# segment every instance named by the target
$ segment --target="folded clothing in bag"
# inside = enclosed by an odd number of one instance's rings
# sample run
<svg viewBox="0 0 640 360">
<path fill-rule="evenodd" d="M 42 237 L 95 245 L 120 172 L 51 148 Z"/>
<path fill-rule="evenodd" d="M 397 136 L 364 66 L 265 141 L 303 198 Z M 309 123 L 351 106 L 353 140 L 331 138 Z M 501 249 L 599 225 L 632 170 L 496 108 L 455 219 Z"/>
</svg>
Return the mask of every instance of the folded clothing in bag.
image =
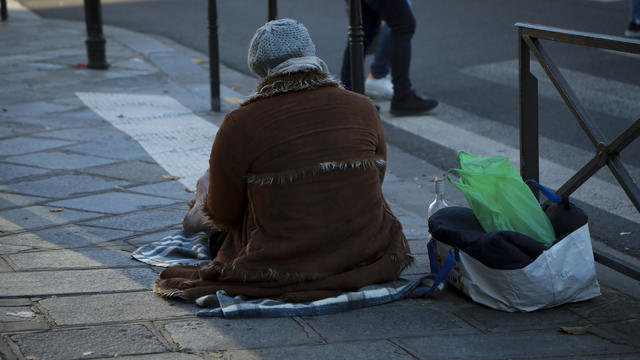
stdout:
<svg viewBox="0 0 640 360">
<path fill-rule="evenodd" d="M 460 207 L 449 207 L 437 211 L 429 220 L 429 230 L 433 237 L 449 245 L 457 248 L 467 253 L 489 267 L 496 269 L 518 269 L 524 267 L 534 261 L 546 248 L 543 244 L 521 233 L 510 231 L 485 232 L 470 208 Z"/>
<path fill-rule="evenodd" d="M 433 237 L 449 245 L 457 248 L 465 252 L 489 267 L 496 269 L 520 269 L 533 262 L 546 248 L 543 244 L 524 234 L 512 231 L 505 231 L 485 232 L 475 216 L 472 209 L 463 207 L 450 207 L 438 210 L 429 220 L 429 231 Z M 587 216 L 583 211 L 567 201 L 562 203 L 549 205 L 545 211 L 559 238 L 555 242 L 560 241 L 563 237 L 587 223 Z"/>
</svg>

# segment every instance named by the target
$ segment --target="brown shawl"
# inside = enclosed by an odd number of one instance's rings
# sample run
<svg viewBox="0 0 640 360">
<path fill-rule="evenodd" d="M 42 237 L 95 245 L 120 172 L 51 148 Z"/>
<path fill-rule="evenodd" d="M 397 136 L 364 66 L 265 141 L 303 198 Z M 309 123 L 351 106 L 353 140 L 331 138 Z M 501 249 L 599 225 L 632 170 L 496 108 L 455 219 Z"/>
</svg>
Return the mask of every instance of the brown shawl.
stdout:
<svg viewBox="0 0 640 360">
<path fill-rule="evenodd" d="M 230 295 L 276 298 L 288 301 L 308 301 L 337 295 L 369 284 L 393 280 L 413 260 L 400 224 L 384 200 L 381 188 L 386 167 L 386 145 L 381 121 L 375 107 L 368 98 L 343 89 L 323 71 L 312 70 L 292 73 L 270 75 L 262 81 L 255 96 L 227 115 L 216 136 L 211 153 L 209 190 L 203 210 L 213 223 L 229 233 L 215 259 L 202 267 L 178 266 L 165 269 L 154 286 L 155 293 L 191 300 L 223 289 Z"/>
</svg>

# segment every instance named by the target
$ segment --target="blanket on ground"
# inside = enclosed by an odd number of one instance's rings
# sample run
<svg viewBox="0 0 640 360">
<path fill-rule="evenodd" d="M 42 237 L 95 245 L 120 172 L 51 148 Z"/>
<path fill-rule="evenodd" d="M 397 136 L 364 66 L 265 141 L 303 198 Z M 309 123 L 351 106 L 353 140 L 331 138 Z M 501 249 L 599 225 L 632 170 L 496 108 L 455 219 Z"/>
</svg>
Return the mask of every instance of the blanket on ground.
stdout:
<svg viewBox="0 0 640 360">
<path fill-rule="evenodd" d="M 435 289 L 434 284 L 435 275 L 428 275 L 410 280 L 404 279 L 378 284 L 369 285 L 352 292 L 346 292 L 337 296 L 317 300 L 309 302 L 295 303 L 284 302 L 265 298 L 257 299 L 240 296 L 231 297 L 225 291 L 220 290 L 214 295 L 207 295 L 196 299 L 196 304 L 204 308 L 197 313 L 198 316 L 207 317 L 241 318 L 256 317 L 279 317 L 317 315 L 328 314 L 382 304 L 405 298 L 420 297 L 429 297 Z M 179 231 L 158 241 L 143 245 L 132 253 L 132 257 L 139 261 L 156 266 L 167 267 L 175 265 L 199 265 L 208 263 L 210 259 L 207 252 L 207 236 L 204 232 L 194 234 L 183 231 Z"/>
</svg>

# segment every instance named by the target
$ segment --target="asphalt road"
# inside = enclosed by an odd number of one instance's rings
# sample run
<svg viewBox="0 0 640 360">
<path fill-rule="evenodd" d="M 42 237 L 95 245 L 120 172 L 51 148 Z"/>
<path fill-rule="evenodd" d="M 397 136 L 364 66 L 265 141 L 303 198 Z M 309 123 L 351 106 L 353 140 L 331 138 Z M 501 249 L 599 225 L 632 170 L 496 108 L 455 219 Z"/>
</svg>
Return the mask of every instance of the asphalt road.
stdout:
<svg viewBox="0 0 640 360">
<path fill-rule="evenodd" d="M 431 1 L 414 0 L 413 5 L 417 23 L 417 30 L 413 40 L 412 79 L 416 89 L 445 103 L 481 116 L 495 122 L 517 127 L 517 84 L 498 83 L 468 75 L 477 65 L 509 62 L 517 59 L 516 22 L 528 22 L 611 35 L 621 35 L 627 23 L 628 5 L 626 1 L 586 0 L 538 0 L 534 1 L 488 0 Z M 103 0 L 102 5 L 104 23 L 147 33 L 162 35 L 202 52 L 207 52 L 207 2 L 191 0 Z M 317 46 L 319 56 L 325 59 L 334 75 L 339 73 L 347 32 L 347 21 L 345 0 L 279 0 L 278 17 L 293 17 L 306 24 Z M 267 20 L 267 0 L 235 0 L 231 1 L 218 1 L 218 14 L 221 62 L 242 72 L 248 72 L 246 61 L 247 46 L 255 29 Z M 623 56 L 569 45 L 548 44 L 549 50 L 560 67 L 636 86 L 640 86 L 640 57 Z M 551 102 L 541 104 L 541 118 L 554 118 L 541 123 L 541 135 L 587 149 L 591 146 L 557 96 Z M 20 0 L 25 5 L 44 17 L 83 20 L 82 0 Z M 605 134 L 613 137 L 635 119 L 631 116 L 625 117 L 616 116 L 603 111 L 595 111 L 593 115 Z M 626 161 L 640 166 L 640 156 L 625 156 Z M 634 144 L 628 152 L 640 154 L 640 144 Z"/>
<path fill-rule="evenodd" d="M 411 77 L 417 91 L 437 99 L 442 103 L 433 114 L 443 123 L 470 134 L 463 140 L 471 145 L 486 139 L 518 149 L 518 112 L 517 43 L 515 22 L 527 22 L 621 37 L 628 22 L 628 2 L 624 0 L 473 0 L 439 1 L 412 0 L 418 26 L 413 41 Z M 542 42 L 568 80 L 603 133 L 611 140 L 640 116 L 640 57 L 563 44 Z M 151 34 L 161 35 L 207 54 L 207 1 L 183 0 L 102 0 L 103 23 Z M 564 167 L 577 169 L 594 154 L 593 147 L 555 91 L 540 73 L 540 120 L 541 156 Z M 279 0 L 278 16 L 298 19 L 308 27 L 317 47 L 318 55 L 325 60 L 334 74 L 339 74 L 348 26 L 345 0 Z M 247 46 L 256 28 L 267 20 L 267 0 L 229 0 L 217 2 L 221 63 L 242 72 L 249 73 L 246 63 Z M 387 120 L 386 126 L 388 142 L 441 168 L 455 167 L 455 152 L 447 143 L 448 139 L 430 137 L 429 129 L 402 128 Z M 78 20 L 84 20 L 82 0 L 19 0 L 22 4 L 44 17 Z M 640 140 L 635 140 L 621 155 L 624 161 L 631 165 L 630 171 L 636 182 L 640 182 Z M 640 227 L 639 221 L 627 218 L 615 223 L 604 221 L 602 227 L 609 227 L 608 233 L 615 233 L 621 229 L 633 229 L 634 235 L 626 237 L 629 242 L 637 241 Z M 606 169 L 596 176 L 615 185 L 615 180 Z M 599 218 L 608 214 L 594 212 Z M 450 141 L 458 140 L 453 133 Z"/>
</svg>

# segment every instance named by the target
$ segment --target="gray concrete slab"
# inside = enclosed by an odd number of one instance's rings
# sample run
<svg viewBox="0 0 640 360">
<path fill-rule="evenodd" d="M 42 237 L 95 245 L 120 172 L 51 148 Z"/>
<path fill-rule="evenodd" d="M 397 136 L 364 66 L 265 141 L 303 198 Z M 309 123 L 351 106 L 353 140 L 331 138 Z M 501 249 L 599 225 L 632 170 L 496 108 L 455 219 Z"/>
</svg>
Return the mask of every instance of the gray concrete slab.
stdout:
<svg viewBox="0 0 640 360">
<path fill-rule="evenodd" d="M 128 188 L 127 190 L 131 191 L 150 195 L 161 196 L 184 200 L 188 200 L 195 197 L 195 193 L 186 190 L 196 190 L 194 189 L 187 189 L 184 185 L 177 181 L 165 181 L 165 182 Z"/>
<path fill-rule="evenodd" d="M 402 271 L 402 275 L 426 274 L 430 272 L 428 256 L 420 254 L 413 254 L 414 258 L 414 262 Z"/>
<path fill-rule="evenodd" d="M 157 209 L 131 214 L 116 216 L 87 222 L 86 224 L 91 225 L 119 229 L 134 231 L 147 231 L 172 227 L 180 225 L 186 212 L 186 204 L 183 210 L 170 208 L 168 209 Z"/>
<path fill-rule="evenodd" d="M 3 156 L 15 155 L 29 153 L 51 149 L 73 144 L 72 142 L 57 140 L 47 140 L 28 137 L 19 137 L 17 138 L 6 139 L 0 142 L 0 153 Z"/>
<path fill-rule="evenodd" d="M 0 333 L 9 333 L 21 331 L 44 330 L 49 329 L 49 324 L 42 314 L 41 314 L 30 305 L 16 306 L 0 306 Z"/>
<path fill-rule="evenodd" d="M 21 116 L 18 118 L 13 119 L 14 122 L 18 120 L 23 124 L 27 124 L 35 126 L 40 126 L 47 130 L 70 128 L 74 127 L 104 124 L 104 120 L 94 113 L 90 111 L 75 111 L 77 112 L 65 113 L 64 115 L 48 116 L 37 116 L 33 115 L 27 116 Z"/>
<path fill-rule="evenodd" d="M 4 159 L 5 161 L 18 164 L 26 165 L 37 166 L 49 169 L 58 169 L 73 170 L 88 167 L 108 164 L 114 162 L 114 160 L 95 157 L 93 156 L 66 153 L 58 151 L 52 151 L 54 152 L 38 153 L 9 157 Z"/>
<path fill-rule="evenodd" d="M 84 248 L 73 250 L 55 250 L 39 251 L 7 255 L 7 258 L 11 260 L 18 268 L 18 270 L 32 270 L 76 268 L 95 268 L 118 267 L 136 267 L 143 264 L 132 259 L 129 252 L 119 251 L 115 249 L 97 248 Z"/>
<path fill-rule="evenodd" d="M 634 347 L 640 352 L 640 345 L 638 342 L 638 336 L 640 333 L 640 319 L 636 318 L 632 318 L 627 320 L 611 322 L 610 323 L 598 324 L 589 329 L 589 333 L 596 335 L 613 343 L 628 345 Z"/>
<path fill-rule="evenodd" d="M 114 143 L 94 142 L 64 148 L 65 150 L 83 154 L 93 155 L 108 158 L 122 160 L 144 159 L 149 157 L 148 153 L 136 142 L 132 141 L 122 141 Z"/>
<path fill-rule="evenodd" d="M 56 225 L 60 225 L 75 221 L 96 218 L 104 215 L 99 214 L 65 209 L 59 212 L 51 212 L 50 209 L 56 209 L 55 207 L 37 206 L 30 206 L 24 208 L 0 211 L 0 217 L 6 224 L 5 229 L 13 232 L 38 228 L 46 226 Z"/>
<path fill-rule="evenodd" d="M 538 332 L 527 332 L 474 335 L 420 337 L 400 340 L 400 343 L 410 349 L 421 357 L 435 360 L 440 359 L 528 359 L 534 356 L 538 358 L 554 358 L 569 357 L 584 358 L 590 355 L 601 355 L 611 354 L 614 359 L 617 354 L 636 352 L 639 350 L 629 346 L 616 344 L 593 335 L 587 334 L 581 336 L 562 334 L 556 331 L 542 331 Z"/>
<path fill-rule="evenodd" d="M 172 322 L 165 323 L 164 327 L 169 333 L 174 341 L 179 344 L 181 348 L 197 351 L 210 351 L 240 349 L 269 348 L 280 348 L 286 346 L 316 344 L 323 343 L 322 339 L 314 332 L 304 328 L 294 320 L 290 318 L 242 319 L 230 319 L 217 318 L 213 319 L 203 319 Z"/>
<path fill-rule="evenodd" d="M 480 329 L 493 332 L 520 330 L 555 329 L 562 327 L 571 327 L 588 325 L 589 321 L 571 312 L 563 307 L 543 310 L 527 313 L 516 312 L 512 313 L 494 310 L 486 307 L 474 307 L 459 308 L 454 314 Z"/>
<path fill-rule="evenodd" d="M 0 272 L 10 272 L 15 270 L 7 263 L 8 262 L 1 257 L 0 258 Z M 0 254 L 2 254 L 3 253 L 0 245 Z"/>
<path fill-rule="evenodd" d="M 238 359 L 247 360 L 272 359 L 289 360 L 297 359 L 318 360 L 330 359 L 335 360 L 372 359 L 388 360 L 415 359 L 413 356 L 398 346 L 388 341 L 381 340 L 379 341 L 365 341 L 341 343 L 334 343 L 323 345 L 286 347 L 267 349 L 243 350 L 235 350 L 225 351 L 220 354 L 219 358 L 226 360 Z"/>
<path fill-rule="evenodd" d="M 149 291 L 143 292 L 134 292 L 80 296 L 56 297 L 44 299 L 39 302 L 48 312 L 55 322 L 60 326 L 83 325 L 92 325 L 104 323 L 161 320 L 185 317 L 195 317 L 198 307 L 193 303 L 189 303 L 167 300 Z"/>
<path fill-rule="evenodd" d="M 180 201 L 157 197 L 126 193 L 118 191 L 107 193 L 54 202 L 48 205 L 58 207 L 71 208 L 81 210 L 114 214 L 120 214 L 157 206 L 174 204 Z"/>
<path fill-rule="evenodd" d="M 111 357 L 122 355 L 145 354 L 162 352 L 167 351 L 160 340 L 148 329 L 142 325 L 125 325 L 121 326 L 97 327 L 85 329 L 73 329 L 50 332 L 19 334 L 10 337 L 16 343 L 26 358 L 58 360 L 63 360 L 84 358 Z"/>
<path fill-rule="evenodd" d="M 448 313 L 432 309 L 426 301 L 400 301 L 399 302 L 324 316 L 304 317 L 305 321 L 325 339 L 330 342 L 354 340 L 375 339 L 416 336 L 428 336 L 435 333 L 442 334 L 448 333 L 463 334 L 477 333 L 478 331 L 458 318 Z"/>
<path fill-rule="evenodd" d="M 93 142 L 97 141 L 101 142 L 110 143 L 128 140 L 131 140 L 127 135 L 108 125 L 104 126 L 92 127 L 86 127 L 43 132 L 34 134 L 36 136 L 79 142 L 77 141 L 85 142 Z M 80 100 L 75 96 L 73 100 L 82 104 Z M 102 149 L 106 152 L 109 152 L 109 149 Z"/>
<path fill-rule="evenodd" d="M 43 179 L 28 181 L 7 185 L 0 186 L 0 189 L 6 189 L 15 192 L 32 195 L 43 196 L 54 198 L 65 198 L 73 195 L 110 189 L 117 185 L 122 187 L 130 183 L 122 180 L 109 179 L 88 175 L 59 175 Z"/>
<path fill-rule="evenodd" d="M 23 177 L 42 174 L 49 172 L 49 170 L 25 166 L 9 164 L 4 163 L 0 163 L 0 182 L 5 182 Z"/>
<path fill-rule="evenodd" d="M 420 239 L 418 240 L 408 240 L 408 241 L 411 251 L 412 254 L 427 254 L 427 239 Z"/>
<path fill-rule="evenodd" d="M 158 275 L 149 268 L 124 268 L 122 269 L 78 270 L 50 271 L 41 271 L 6 273 L 0 273 L 0 293 L 7 297 L 44 296 L 67 294 L 82 294 L 104 292 L 133 291 L 149 290 Z"/>
<path fill-rule="evenodd" d="M 16 245 L 14 245 L 0 244 L 0 254 L 11 254 L 29 250 L 33 249 L 32 248 L 28 246 Z"/>
<path fill-rule="evenodd" d="M 599 297 L 588 301 L 566 305 L 566 308 L 579 315 L 588 319 L 593 323 L 604 323 L 625 320 L 633 318 L 640 319 L 640 304 L 637 299 L 605 287 L 601 289 L 603 294 Z"/>
<path fill-rule="evenodd" d="M 26 319 L 32 319 L 36 317 L 36 313 L 32 311 L 31 306 L 15 306 L 11 307 L 0 307 L 0 323 L 9 322 L 18 322 L 23 321 Z"/>
<path fill-rule="evenodd" d="M 70 111 L 75 109 L 75 107 L 66 105 L 55 104 L 50 102 L 40 101 L 36 102 L 30 102 L 14 104 L 9 104 L 2 106 L 7 110 L 4 115 L 9 117 L 37 115 L 56 113 Z M 24 74 L 16 74 L 15 76 L 25 75 Z M 37 75 L 32 73 L 30 74 Z"/>
<path fill-rule="evenodd" d="M 0 193 L 0 210 L 12 208 L 28 206 L 46 201 L 47 199 L 40 197 L 29 196 L 12 194 L 8 193 Z"/>
<path fill-rule="evenodd" d="M 189 354 L 177 352 L 168 352 L 164 353 L 157 353 L 145 355 L 141 355 L 123 356 L 118 355 L 117 359 L 120 360 L 199 360 L 204 359 L 208 360 L 212 359 L 211 356 L 203 355 Z"/>
<path fill-rule="evenodd" d="M 166 171 L 156 164 L 152 164 L 140 161 L 130 161 L 109 165 L 101 166 L 85 169 L 82 171 L 91 174 L 101 175 L 126 180 L 135 183 L 144 183 L 155 182 L 163 180 L 163 175 L 167 175 Z"/>
<path fill-rule="evenodd" d="M 32 232 L 0 237 L 0 244 L 25 247 L 24 250 L 39 249 L 76 248 L 95 245 L 116 239 L 126 237 L 134 233 L 130 231 L 97 228 L 78 225 L 66 225 L 58 227 Z"/>
</svg>

